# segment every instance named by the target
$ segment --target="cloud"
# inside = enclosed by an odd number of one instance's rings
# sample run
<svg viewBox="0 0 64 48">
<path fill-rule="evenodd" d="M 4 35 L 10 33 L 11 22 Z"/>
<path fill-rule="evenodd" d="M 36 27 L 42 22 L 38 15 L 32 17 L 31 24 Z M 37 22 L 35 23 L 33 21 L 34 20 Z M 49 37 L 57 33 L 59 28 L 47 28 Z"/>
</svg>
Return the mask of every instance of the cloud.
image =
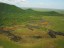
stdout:
<svg viewBox="0 0 64 48">
<path fill-rule="evenodd" d="M 6 3 L 9 4 L 14 5 L 18 7 L 31 7 L 44 8 L 57 8 L 58 9 L 59 8 L 64 9 L 64 0 L 63 1 L 61 0 L 0 0 L 0 2 Z"/>
<path fill-rule="evenodd" d="M 26 0 L 0 0 L 0 2 L 11 4 L 22 3 L 22 2 L 26 2 Z"/>
</svg>

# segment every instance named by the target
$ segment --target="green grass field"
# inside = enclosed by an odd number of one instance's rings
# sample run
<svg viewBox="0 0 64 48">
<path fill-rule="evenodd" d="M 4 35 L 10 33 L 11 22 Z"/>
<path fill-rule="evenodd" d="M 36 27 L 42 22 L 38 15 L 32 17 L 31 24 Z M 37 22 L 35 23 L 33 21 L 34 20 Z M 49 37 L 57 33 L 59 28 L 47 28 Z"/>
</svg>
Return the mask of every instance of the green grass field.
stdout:
<svg viewBox="0 0 64 48">
<path fill-rule="evenodd" d="M 10 33 L 12 33 L 18 36 L 22 37 L 22 39 L 18 42 L 16 42 L 12 40 L 11 41 L 9 37 L 3 34 L 0 34 L 0 48 L 64 48 L 64 36 L 57 35 L 56 38 L 51 38 L 48 34 L 48 29 L 50 29 L 58 32 L 62 32 L 63 34 L 64 30 L 64 13 L 61 13 L 61 11 L 54 11 L 56 10 L 52 11 L 43 11 L 39 12 L 41 11 L 36 11 L 32 9 L 23 10 L 23 9 L 18 8 L 15 6 L 10 5 L 2 3 L 0 3 L 0 8 L 1 6 L 0 11 L 1 9 L 0 14 L 0 31 L 2 27 L 5 28 L 1 30 L 15 30 Z"/>
</svg>

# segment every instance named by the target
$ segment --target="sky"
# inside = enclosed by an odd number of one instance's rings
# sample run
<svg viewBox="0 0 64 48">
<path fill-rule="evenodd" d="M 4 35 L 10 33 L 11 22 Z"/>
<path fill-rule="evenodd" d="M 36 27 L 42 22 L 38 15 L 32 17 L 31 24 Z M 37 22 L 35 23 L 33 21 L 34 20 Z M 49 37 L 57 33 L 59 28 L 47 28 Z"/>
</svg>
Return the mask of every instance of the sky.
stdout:
<svg viewBox="0 0 64 48">
<path fill-rule="evenodd" d="M 34 8 L 44 8 L 57 9 L 64 9 L 64 0 L 0 0 L 0 4 L 1 2 L 14 5 L 19 7 L 23 7 Z"/>
</svg>

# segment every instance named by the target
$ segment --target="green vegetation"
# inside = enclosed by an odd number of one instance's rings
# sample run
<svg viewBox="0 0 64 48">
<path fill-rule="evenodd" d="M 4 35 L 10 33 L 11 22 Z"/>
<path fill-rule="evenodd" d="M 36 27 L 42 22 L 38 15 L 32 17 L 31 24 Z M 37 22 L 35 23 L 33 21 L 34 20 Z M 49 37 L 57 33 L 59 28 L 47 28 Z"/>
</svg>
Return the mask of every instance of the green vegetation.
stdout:
<svg viewBox="0 0 64 48">
<path fill-rule="evenodd" d="M 64 46 L 64 38 L 63 40 L 64 36 L 59 36 L 58 34 L 57 38 L 50 38 L 50 36 L 46 33 L 48 33 L 48 29 L 49 29 L 59 32 L 64 32 L 64 11 L 62 10 L 49 10 L 45 11 L 47 10 L 41 11 L 35 11 L 38 9 L 34 10 L 36 9 L 28 9 L 24 10 L 13 5 L 9 5 L 4 3 L 0 3 L 0 30 L 9 31 L 10 30 L 14 30 L 10 33 L 12 33 L 18 36 L 22 37 L 22 40 L 18 42 L 13 42 L 15 41 L 10 40 L 10 38 L 3 34 L 0 34 L 1 38 L 0 36 L 0 46 L 2 46 L 4 48 L 64 48 L 63 44 Z"/>
</svg>

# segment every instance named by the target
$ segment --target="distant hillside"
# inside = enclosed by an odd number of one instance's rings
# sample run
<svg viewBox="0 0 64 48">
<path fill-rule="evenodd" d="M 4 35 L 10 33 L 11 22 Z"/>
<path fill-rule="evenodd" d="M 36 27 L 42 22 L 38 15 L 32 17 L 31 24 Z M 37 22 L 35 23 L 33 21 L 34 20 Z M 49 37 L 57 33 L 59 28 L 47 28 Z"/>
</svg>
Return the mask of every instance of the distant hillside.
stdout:
<svg viewBox="0 0 64 48">
<path fill-rule="evenodd" d="M 63 16 L 64 14 L 58 13 L 60 12 L 52 11 L 48 11 L 46 12 L 40 12 L 41 15 L 48 16 Z"/>
<path fill-rule="evenodd" d="M 41 12 L 30 9 L 28 9 L 24 10 L 13 5 L 6 4 L 4 3 L 0 3 L 0 26 L 9 26 L 17 24 L 21 24 L 22 22 L 29 21 L 30 17 L 28 16 L 59 16 L 64 14 L 57 13 L 59 12 L 51 11 L 45 12 Z"/>
<path fill-rule="evenodd" d="M 43 8 L 31 8 L 34 10 L 43 12 L 41 11 L 63 11 L 64 13 L 64 9 L 55 9 Z"/>
<path fill-rule="evenodd" d="M 0 3 L 0 11 L 3 12 L 3 11 L 12 13 L 16 12 L 15 13 L 19 12 L 24 11 L 24 10 L 17 7 L 13 5 L 9 5 L 4 3 Z"/>
</svg>

